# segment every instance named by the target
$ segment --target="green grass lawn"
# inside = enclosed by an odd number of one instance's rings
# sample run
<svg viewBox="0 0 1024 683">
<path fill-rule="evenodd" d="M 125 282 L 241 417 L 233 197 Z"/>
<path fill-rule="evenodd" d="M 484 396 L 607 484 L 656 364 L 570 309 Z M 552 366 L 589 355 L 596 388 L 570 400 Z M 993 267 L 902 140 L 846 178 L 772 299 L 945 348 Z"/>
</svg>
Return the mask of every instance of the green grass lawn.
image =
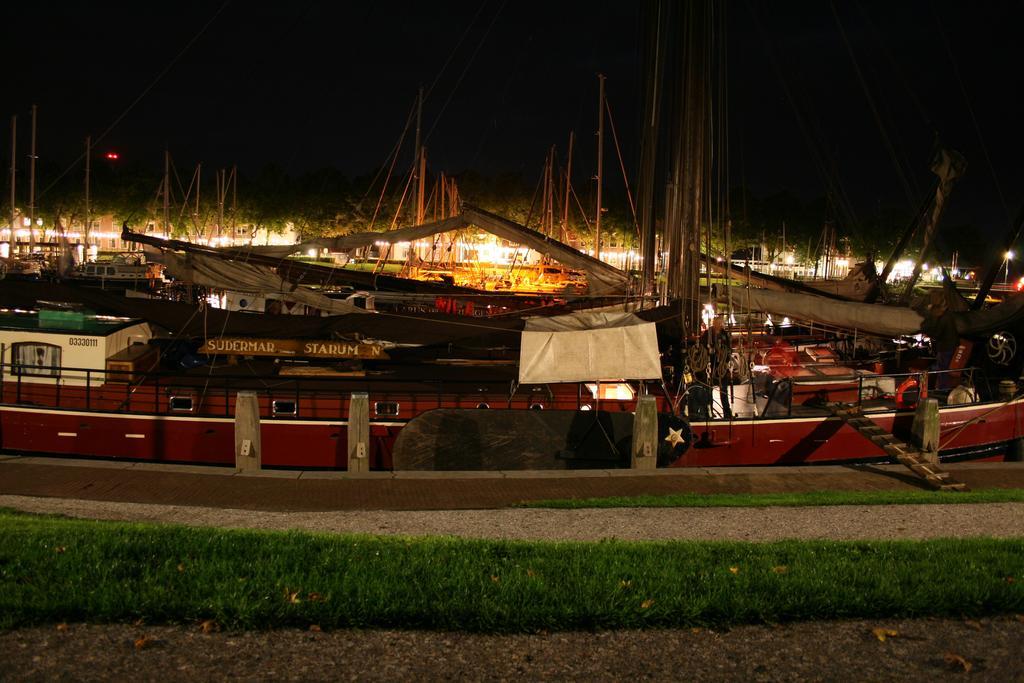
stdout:
<svg viewBox="0 0 1024 683">
<path fill-rule="evenodd" d="M 967 492 L 946 492 L 919 490 L 869 491 L 823 491 L 799 493 L 738 494 L 696 494 L 688 493 L 623 497 L 548 500 L 523 503 L 524 507 L 573 509 L 586 508 L 641 507 L 734 507 L 872 505 L 995 503 L 1012 502 L 1024 502 L 1024 489 L 987 489 Z"/>
<path fill-rule="evenodd" d="M 1024 540 L 946 540 L 922 542 L 785 542 L 761 544 L 726 542 L 643 542 L 554 543 L 465 540 L 449 538 L 412 539 L 227 530 L 88 521 L 0 512 L 0 628 L 59 621 L 181 623 L 211 619 L 228 628 L 267 628 L 285 626 L 430 628 L 493 632 L 636 627 L 718 625 L 829 618 L 981 615 L 1024 611 Z"/>
</svg>

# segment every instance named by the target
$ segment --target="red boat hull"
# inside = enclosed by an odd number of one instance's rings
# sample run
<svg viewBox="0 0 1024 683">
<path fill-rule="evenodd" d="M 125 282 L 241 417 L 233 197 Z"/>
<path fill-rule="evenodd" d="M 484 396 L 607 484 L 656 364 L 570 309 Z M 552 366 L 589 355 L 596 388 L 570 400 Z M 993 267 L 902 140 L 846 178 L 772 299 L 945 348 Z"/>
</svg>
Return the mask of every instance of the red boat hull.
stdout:
<svg viewBox="0 0 1024 683">
<path fill-rule="evenodd" d="M 51 386 L 21 386 L 17 401 L 12 402 L 12 387 L 5 387 L 5 402 L 0 405 L 0 448 L 7 451 L 165 462 L 234 465 L 234 396 L 204 396 L 196 407 L 200 415 L 170 415 L 167 393 L 138 387 L 126 403 L 124 387 L 95 387 L 86 402 L 64 387 L 62 397 Z M 724 420 L 692 423 L 693 444 L 673 466 L 708 467 L 838 463 L 887 459 L 883 451 L 838 419 L 822 416 Z M 301 418 L 264 417 L 261 422 L 262 464 L 267 467 L 344 469 L 347 464 L 347 399 L 338 395 L 301 399 Z M 1022 437 L 1024 399 L 1005 404 L 991 403 L 941 408 L 941 453 L 944 457 L 1001 458 L 1008 444 Z M 395 403 L 399 414 L 385 419 L 371 417 L 371 468 L 390 470 L 392 450 L 399 431 L 411 419 L 433 408 L 464 408 L 480 415 L 482 404 L 490 400 L 504 408 L 508 397 L 481 395 L 419 397 L 371 393 L 371 402 L 388 401 Z M 908 439 L 913 411 L 868 413 L 883 429 Z M 581 396 L 574 388 L 571 394 L 546 396 L 545 410 L 576 410 Z M 604 401 L 599 409 L 630 413 L 635 407 L 634 401 Z M 526 409 L 541 404 L 539 399 L 527 397 L 513 400 L 510 407 Z M 261 397 L 261 415 L 271 415 L 271 397 Z"/>
</svg>

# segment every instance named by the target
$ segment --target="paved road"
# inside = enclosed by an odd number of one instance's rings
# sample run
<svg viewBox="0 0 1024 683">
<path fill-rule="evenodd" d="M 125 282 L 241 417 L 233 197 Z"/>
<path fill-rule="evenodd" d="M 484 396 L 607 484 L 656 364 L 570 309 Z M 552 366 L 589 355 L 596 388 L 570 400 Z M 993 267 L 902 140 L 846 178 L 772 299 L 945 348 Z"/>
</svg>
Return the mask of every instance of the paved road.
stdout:
<svg viewBox="0 0 1024 683">
<path fill-rule="evenodd" d="M 763 542 L 784 539 L 819 539 L 852 540 L 958 538 L 986 536 L 1009 538 L 1024 536 L 1024 503 L 763 508 L 626 508 L 563 510 L 543 509 L 445 510 L 393 511 L 388 510 L 285 512 L 0 495 L 0 505 L 28 512 L 65 515 L 78 518 L 184 524 L 196 526 L 289 530 L 293 529 L 329 533 L 358 533 L 408 536 L 447 535 L 472 538 L 567 541 L 628 540 L 728 540 Z"/>
</svg>

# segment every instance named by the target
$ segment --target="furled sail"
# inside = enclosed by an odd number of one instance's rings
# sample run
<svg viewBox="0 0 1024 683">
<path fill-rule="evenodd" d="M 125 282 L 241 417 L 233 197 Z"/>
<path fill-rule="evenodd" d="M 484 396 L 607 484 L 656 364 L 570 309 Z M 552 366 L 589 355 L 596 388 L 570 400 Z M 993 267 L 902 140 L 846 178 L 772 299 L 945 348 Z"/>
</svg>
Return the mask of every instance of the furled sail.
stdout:
<svg viewBox="0 0 1024 683">
<path fill-rule="evenodd" d="M 383 241 L 391 243 L 413 241 L 436 234 L 474 226 L 497 237 L 526 246 L 567 266 L 584 271 L 592 294 L 612 294 L 625 292 L 628 280 L 626 273 L 559 241 L 500 216 L 466 204 L 460 215 L 421 225 L 383 232 L 367 232 L 337 237 L 312 240 L 293 245 L 277 246 L 259 246 L 224 249 L 225 253 L 230 252 L 232 258 L 243 258 L 246 251 L 263 256 L 283 258 L 290 254 L 311 249 L 327 249 L 334 252 L 344 252 Z"/>
<path fill-rule="evenodd" d="M 361 313 L 367 312 L 347 301 L 333 299 L 306 287 L 298 286 L 283 279 L 267 266 L 224 260 L 195 253 L 190 253 L 180 256 L 169 250 L 163 250 L 157 258 L 163 262 L 168 273 L 179 279 L 208 287 L 264 294 L 274 294 L 277 298 L 314 307 L 332 314 Z"/>
<path fill-rule="evenodd" d="M 746 289 L 733 294 L 733 304 L 745 309 L 787 316 L 806 321 L 886 336 L 904 336 L 926 332 L 927 318 L 911 308 L 838 301 L 819 296 L 757 289 Z M 987 335 L 1003 329 L 1024 319 L 1024 296 L 1015 296 L 998 305 L 982 311 L 951 311 L 947 314 L 953 316 L 958 334 L 965 337 Z"/>
</svg>

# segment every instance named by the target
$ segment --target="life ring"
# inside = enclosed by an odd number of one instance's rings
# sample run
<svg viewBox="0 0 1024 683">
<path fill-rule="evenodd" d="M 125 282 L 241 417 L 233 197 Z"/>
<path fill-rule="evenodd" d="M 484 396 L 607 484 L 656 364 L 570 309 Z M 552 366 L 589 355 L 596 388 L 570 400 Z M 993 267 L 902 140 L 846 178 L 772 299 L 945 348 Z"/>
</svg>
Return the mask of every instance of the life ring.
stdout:
<svg viewBox="0 0 1024 683">
<path fill-rule="evenodd" d="M 661 414 L 659 418 L 659 439 L 657 453 L 657 467 L 669 467 L 684 455 L 690 446 L 693 439 L 692 431 L 688 422 L 684 419 L 675 415 Z"/>
<path fill-rule="evenodd" d="M 905 379 L 896 390 L 895 399 L 896 408 L 907 409 L 912 409 L 916 407 L 920 399 L 927 397 L 927 385 L 922 387 L 917 377 L 912 376 Z M 910 390 L 916 390 L 918 398 L 909 400 L 905 397 L 905 393 Z"/>
</svg>

